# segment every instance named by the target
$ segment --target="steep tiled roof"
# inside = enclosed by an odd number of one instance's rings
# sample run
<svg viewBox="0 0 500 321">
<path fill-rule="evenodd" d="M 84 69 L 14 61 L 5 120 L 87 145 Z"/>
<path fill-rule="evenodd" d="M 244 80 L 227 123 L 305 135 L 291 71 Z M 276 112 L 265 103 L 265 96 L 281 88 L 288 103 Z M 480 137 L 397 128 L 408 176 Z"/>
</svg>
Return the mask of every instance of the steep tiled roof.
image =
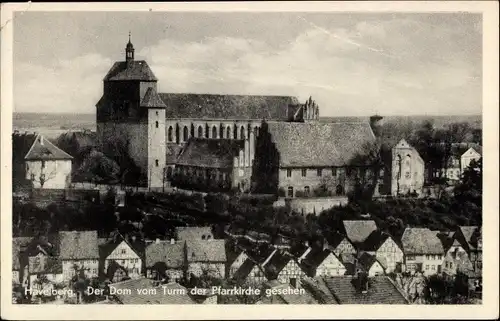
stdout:
<svg viewBox="0 0 500 321">
<path fill-rule="evenodd" d="M 389 238 L 391 238 L 390 235 L 380 230 L 375 230 L 366 238 L 364 242 L 359 245 L 359 249 L 366 251 L 377 251 L 384 242 Z"/>
<path fill-rule="evenodd" d="M 354 278 L 349 276 L 341 276 L 339 277 L 331 277 L 325 278 L 325 282 L 328 288 L 340 304 L 408 304 L 408 302 L 392 282 L 385 276 L 370 277 L 367 293 L 364 293 L 356 288 Z"/>
<path fill-rule="evenodd" d="M 328 289 L 325 284 L 324 280 L 321 278 L 312 279 L 305 277 L 301 279 L 301 283 L 304 289 L 306 289 L 317 302 L 321 304 L 338 304 L 335 298 Z"/>
<path fill-rule="evenodd" d="M 307 256 L 300 264 L 300 265 L 304 272 L 306 272 L 309 276 L 314 277 L 316 274 L 316 269 L 317 269 L 319 265 L 321 265 L 328 256 L 331 255 L 335 256 L 335 254 L 329 250 L 327 249 L 313 249 Z"/>
<path fill-rule="evenodd" d="M 353 243 L 361 243 L 365 241 L 370 235 L 373 231 L 377 230 L 377 226 L 375 221 L 371 220 L 354 220 L 352 221 L 348 220 L 344 220 L 343 225 L 347 238 Z"/>
<path fill-rule="evenodd" d="M 38 135 L 30 149 L 25 156 L 25 160 L 64 160 L 66 159 L 71 160 L 73 157 L 63 151 L 41 135 Z"/>
<path fill-rule="evenodd" d="M 226 263 L 225 240 L 221 239 L 213 239 L 208 241 L 202 240 L 186 240 L 187 250 L 187 258 L 188 262 L 215 262 Z"/>
<path fill-rule="evenodd" d="M 260 268 L 258 264 L 253 260 L 249 258 L 248 257 L 238 269 L 233 276 L 233 279 L 238 280 L 245 280 L 248 276 L 252 270 L 256 266 Z"/>
<path fill-rule="evenodd" d="M 278 275 L 283 269 L 293 258 L 289 255 L 283 252 L 279 251 L 277 251 L 271 258 L 268 263 L 264 266 L 264 270 L 268 279 L 271 280 L 275 279 Z"/>
<path fill-rule="evenodd" d="M 147 268 L 153 267 L 157 263 L 162 262 L 166 264 L 167 268 L 179 268 L 183 266 L 184 262 L 184 252 L 185 242 L 183 241 L 172 244 L 168 241 L 158 243 L 154 242 L 146 247 L 145 254 L 145 263 Z"/>
<path fill-rule="evenodd" d="M 20 268 L 20 258 L 21 252 L 23 252 L 25 248 L 33 239 L 33 237 L 13 237 L 12 240 L 12 270 L 19 270 Z"/>
<path fill-rule="evenodd" d="M 477 244 L 477 242 L 478 241 L 474 240 L 474 234 L 478 228 L 477 226 L 459 226 L 459 229 L 465 238 L 467 245 L 469 248 L 470 249 L 475 249 Z"/>
<path fill-rule="evenodd" d="M 109 71 L 107 75 L 105 76 L 104 81 L 123 81 L 127 80 L 148 81 L 157 81 L 157 79 L 152 71 L 149 67 L 146 61 L 140 60 L 127 62 L 123 61 L 115 63 Z"/>
<path fill-rule="evenodd" d="M 97 231 L 61 231 L 59 239 L 60 239 L 60 258 L 64 260 L 93 259 L 99 259 L 99 254 L 97 236 Z"/>
<path fill-rule="evenodd" d="M 241 95 L 190 94 L 176 93 L 160 93 L 159 95 L 168 107 L 166 113 L 166 118 L 219 119 L 251 119 L 288 120 L 288 106 L 300 104 L 295 97 L 283 96 L 263 96 Z"/>
<path fill-rule="evenodd" d="M 155 88 L 151 87 L 149 87 L 146 92 L 140 104 L 141 107 L 148 107 L 153 108 L 151 107 L 161 108 L 165 108 L 167 107 L 163 101 L 158 94 Z"/>
<path fill-rule="evenodd" d="M 233 166 L 234 162 L 234 158 L 244 146 L 244 140 L 218 139 L 190 138 L 186 145 L 178 157 L 176 163 L 180 165 L 190 165 L 214 168 L 228 168 Z"/>
<path fill-rule="evenodd" d="M 271 139 L 280 155 L 280 166 L 341 166 L 349 164 L 356 155 L 364 152 L 365 143 L 374 141 L 375 137 L 368 123 L 320 123 L 268 122 L 268 129 L 271 135 Z"/>
<path fill-rule="evenodd" d="M 346 237 L 345 235 L 336 231 L 332 232 L 325 236 L 326 242 L 327 240 L 328 245 L 331 249 L 335 249 L 345 238 L 348 242 L 350 242 Z"/>
<path fill-rule="evenodd" d="M 98 238 L 98 242 L 100 257 L 102 259 L 106 259 L 122 242 L 126 242 L 126 243 L 140 258 L 143 253 L 143 246 L 140 241 L 133 242 L 126 240 L 120 233 L 116 239 L 104 240 Z"/>
<path fill-rule="evenodd" d="M 194 240 L 202 240 L 202 237 L 205 236 L 210 235 L 212 238 L 212 232 L 211 227 L 207 226 L 201 227 L 192 226 L 194 227 L 176 227 L 175 231 L 178 239 L 179 240 L 189 241 Z"/>
<path fill-rule="evenodd" d="M 167 143 L 166 146 L 166 164 L 175 164 L 177 160 L 177 158 L 180 153 L 182 149 L 182 146 L 179 145 L 174 143 Z"/>
<path fill-rule="evenodd" d="M 225 244 L 226 250 L 226 256 L 228 265 L 231 265 L 237 259 L 239 255 L 243 253 L 243 249 L 237 245 L 236 241 L 233 239 L 228 239 Z"/>
<path fill-rule="evenodd" d="M 427 228 L 406 228 L 403 234 L 402 238 L 403 252 L 407 255 L 411 254 L 415 255 L 420 254 L 443 254 L 444 250 L 443 245 L 440 239 L 438 238 L 437 233 L 432 231 Z"/>
</svg>

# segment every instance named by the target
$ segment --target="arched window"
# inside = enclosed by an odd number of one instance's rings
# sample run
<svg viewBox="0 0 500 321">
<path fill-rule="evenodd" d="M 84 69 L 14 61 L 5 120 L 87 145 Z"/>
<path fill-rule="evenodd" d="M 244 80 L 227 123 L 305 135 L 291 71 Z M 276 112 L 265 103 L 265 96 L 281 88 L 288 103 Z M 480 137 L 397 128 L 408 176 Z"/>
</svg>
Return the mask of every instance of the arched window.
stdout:
<svg viewBox="0 0 500 321">
<path fill-rule="evenodd" d="M 240 131 L 240 139 L 245 139 L 245 130 L 244 126 L 241 126 Z"/>
<path fill-rule="evenodd" d="M 304 192 L 306 196 L 308 196 L 310 192 L 310 187 L 309 186 L 305 186 L 304 188 Z"/>
<path fill-rule="evenodd" d="M 188 138 L 189 134 L 188 127 L 186 126 L 184 126 L 183 133 L 183 140 L 186 141 L 187 141 L 189 137 Z"/>
<path fill-rule="evenodd" d="M 205 235 L 202 235 L 201 238 L 203 240 L 205 240 Z"/>
<path fill-rule="evenodd" d="M 238 130 L 236 124 L 235 125 L 233 131 L 233 137 L 234 139 L 238 139 L 238 134 L 237 136 Z"/>
<path fill-rule="evenodd" d="M 337 185 L 336 188 L 336 195 L 343 195 L 344 193 L 344 189 L 342 185 Z"/>
<path fill-rule="evenodd" d="M 215 126 L 213 126 L 212 131 L 212 138 L 215 138 L 213 139 L 217 138 L 217 127 Z"/>
<path fill-rule="evenodd" d="M 224 129 L 221 125 L 220 130 L 220 134 L 219 136 L 222 140 L 224 137 Z"/>
<path fill-rule="evenodd" d="M 294 195 L 293 187 L 289 186 L 291 187 L 288 187 L 288 195 L 289 197 L 293 197 Z"/>
<path fill-rule="evenodd" d="M 257 126 L 255 126 L 254 129 L 254 136 L 256 137 L 258 135 L 259 131 L 259 127 Z"/>
<path fill-rule="evenodd" d="M 227 137 L 225 138 L 230 139 L 231 139 L 231 128 L 228 126 L 226 129 L 226 135 Z"/>
<path fill-rule="evenodd" d="M 169 126 L 168 131 L 168 141 L 171 142 L 173 141 L 173 130 L 172 126 Z"/>
<path fill-rule="evenodd" d="M 198 136 L 196 137 L 202 138 L 203 136 L 203 127 L 200 125 L 198 128 Z"/>
</svg>

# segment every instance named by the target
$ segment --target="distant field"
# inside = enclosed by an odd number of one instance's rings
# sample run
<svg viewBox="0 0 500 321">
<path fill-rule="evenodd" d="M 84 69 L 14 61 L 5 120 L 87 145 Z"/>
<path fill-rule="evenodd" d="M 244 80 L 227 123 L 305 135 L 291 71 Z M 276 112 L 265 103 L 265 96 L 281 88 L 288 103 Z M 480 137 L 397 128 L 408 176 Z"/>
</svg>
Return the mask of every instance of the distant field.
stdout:
<svg viewBox="0 0 500 321">
<path fill-rule="evenodd" d="M 78 131 L 86 129 L 96 131 L 95 114 L 83 114 L 29 113 L 14 113 L 13 120 L 13 129 L 22 132 L 24 131 L 42 133 L 50 137 L 55 137 L 62 133 L 70 130 L 74 131 Z M 482 115 L 476 115 L 474 116 L 392 116 L 384 117 L 386 122 L 393 122 L 402 123 L 411 122 L 418 123 L 428 119 L 432 119 L 437 127 L 441 127 L 454 122 L 469 122 L 473 127 L 482 128 Z M 370 117 L 323 117 L 320 121 L 329 122 L 349 121 L 352 122 L 368 121 Z"/>
</svg>

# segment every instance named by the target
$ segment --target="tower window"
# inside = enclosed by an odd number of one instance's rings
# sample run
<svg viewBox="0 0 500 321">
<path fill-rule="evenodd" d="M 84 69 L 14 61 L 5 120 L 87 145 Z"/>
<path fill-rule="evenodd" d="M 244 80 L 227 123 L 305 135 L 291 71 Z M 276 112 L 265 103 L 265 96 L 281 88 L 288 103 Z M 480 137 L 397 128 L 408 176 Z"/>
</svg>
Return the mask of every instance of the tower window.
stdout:
<svg viewBox="0 0 500 321">
<path fill-rule="evenodd" d="M 173 141 L 173 130 L 172 126 L 169 126 L 168 133 L 168 141 L 171 142 Z"/>
<path fill-rule="evenodd" d="M 159 114 L 158 110 L 157 112 L 156 110 L 156 116 L 160 115 Z"/>
<path fill-rule="evenodd" d="M 291 169 L 287 169 L 287 177 L 291 177 L 292 175 L 292 170 Z"/>
<path fill-rule="evenodd" d="M 160 127 L 159 126 L 159 122 L 157 120 L 155 123 L 156 128 Z"/>
<path fill-rule="evenodd" d="M 155 161 L 155 166 L 158 167 L 159 165 L 159 161 L 157 158 Z"/>
</svg>

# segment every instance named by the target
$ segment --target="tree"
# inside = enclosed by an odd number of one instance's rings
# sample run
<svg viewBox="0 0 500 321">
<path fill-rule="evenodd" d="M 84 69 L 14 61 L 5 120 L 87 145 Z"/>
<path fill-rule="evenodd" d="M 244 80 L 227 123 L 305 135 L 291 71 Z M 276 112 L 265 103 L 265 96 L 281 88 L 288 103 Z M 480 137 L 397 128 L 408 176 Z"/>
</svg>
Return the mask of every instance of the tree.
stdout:
<svg viewBox="0 0 500 321">
<path fill-rule="evenodd" d="M 118 179 L 119 175 L 120 169 L 117 163 L 111 159 L 107 157 L 101 152 L 94 150 L 85 159 L 80 167 L 75 174 L 76 180 L 90 181 L 96 184 L 101 183 L 116 183 Z"/>
</svg>

